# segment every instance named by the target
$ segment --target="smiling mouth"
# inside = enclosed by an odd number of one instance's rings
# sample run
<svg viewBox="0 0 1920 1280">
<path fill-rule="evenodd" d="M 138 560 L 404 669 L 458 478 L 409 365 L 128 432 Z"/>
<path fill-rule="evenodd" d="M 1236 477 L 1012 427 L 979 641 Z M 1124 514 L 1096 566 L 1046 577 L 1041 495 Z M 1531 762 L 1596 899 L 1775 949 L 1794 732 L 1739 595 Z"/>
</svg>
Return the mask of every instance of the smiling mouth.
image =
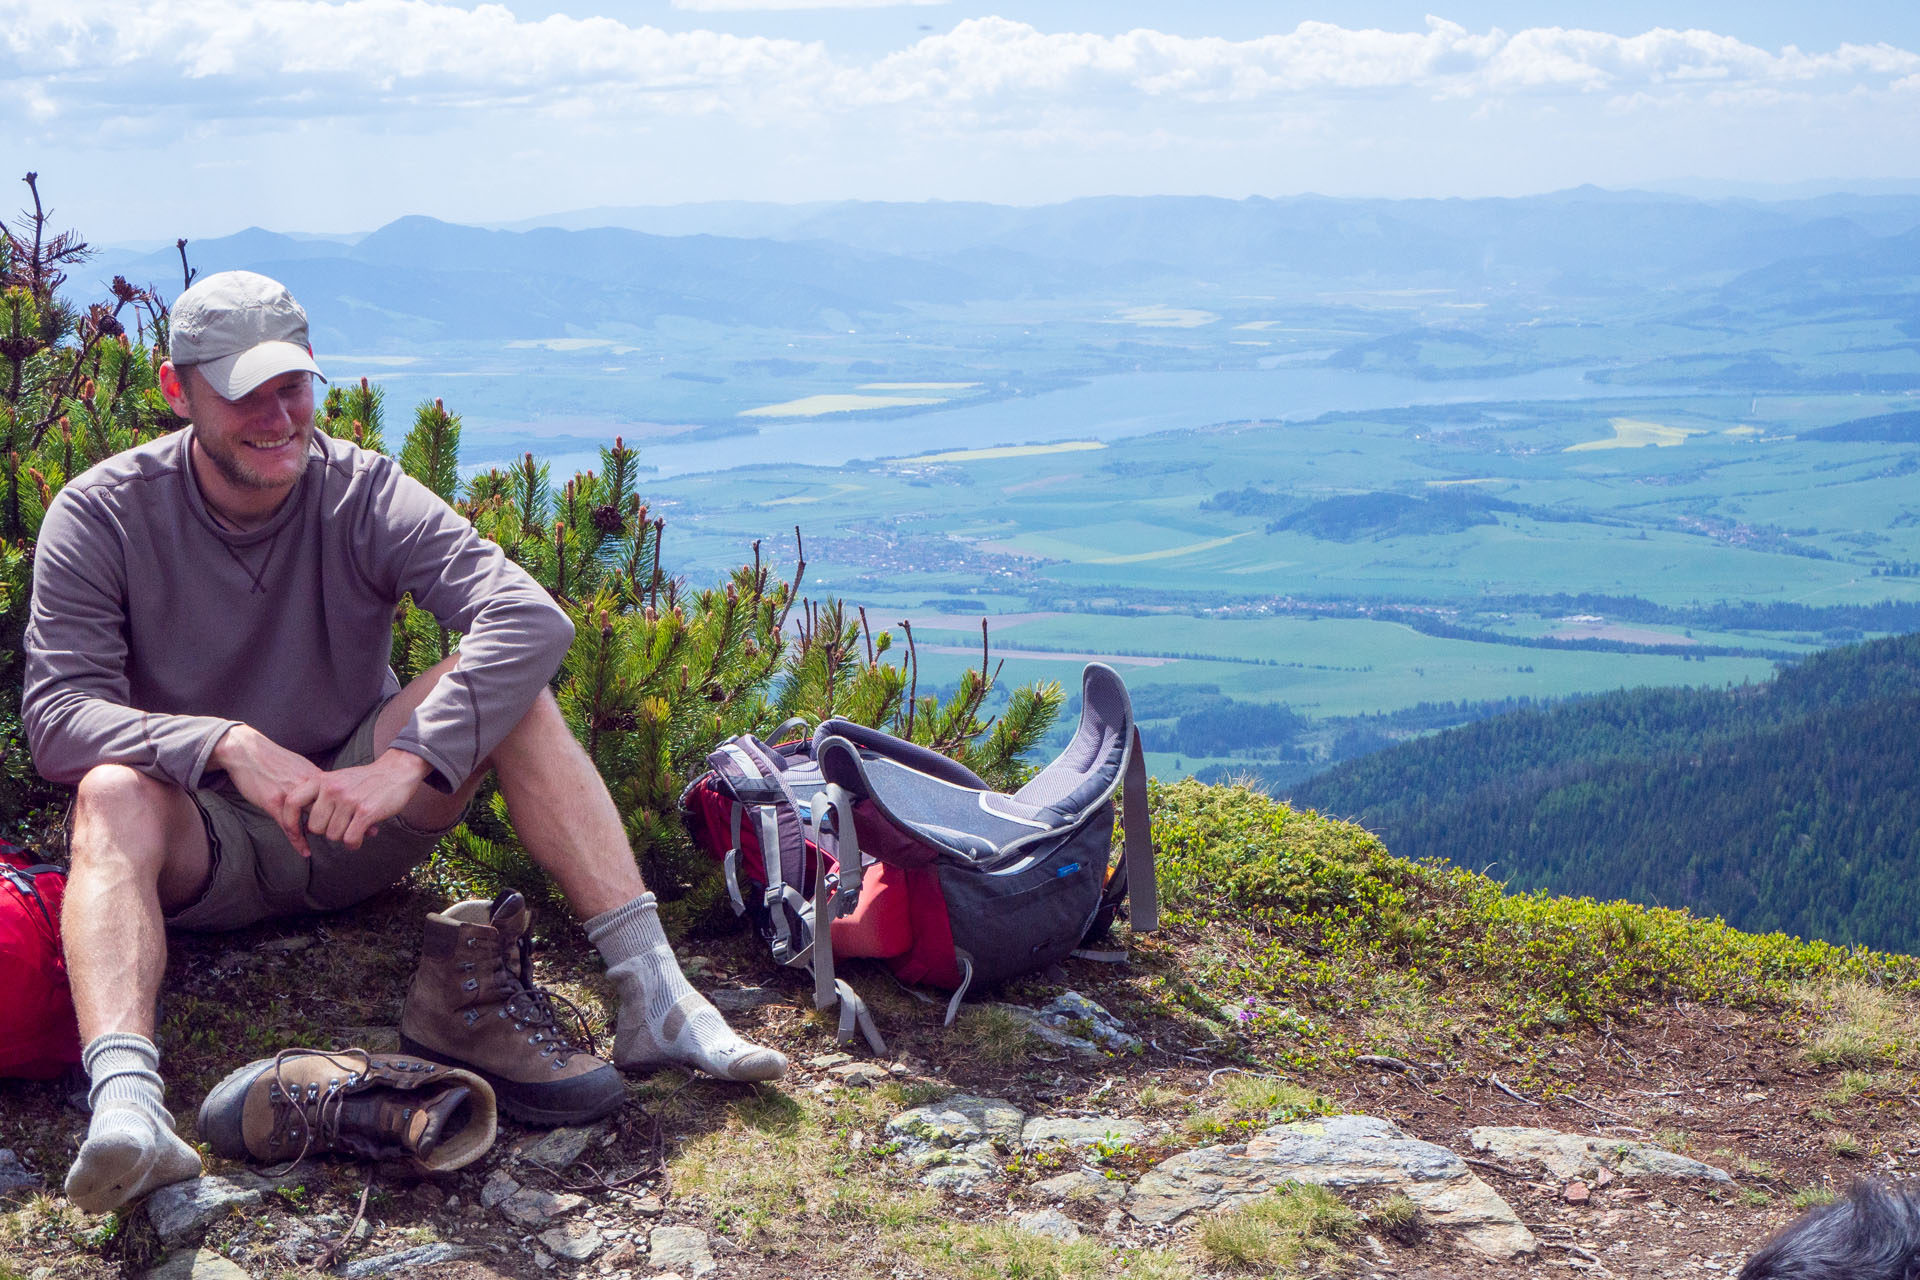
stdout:
<svg viewBox="0 0 1920 1280">
<path fill-rule="evenodd" d="M 264 451 L 269 451 L 281 448 L 292 442 L 294 438 L 294 433 L 289 434 L 277 440 L 269 441 L 249 441 L 245 442 L 249 448 Z"/>
</svg>

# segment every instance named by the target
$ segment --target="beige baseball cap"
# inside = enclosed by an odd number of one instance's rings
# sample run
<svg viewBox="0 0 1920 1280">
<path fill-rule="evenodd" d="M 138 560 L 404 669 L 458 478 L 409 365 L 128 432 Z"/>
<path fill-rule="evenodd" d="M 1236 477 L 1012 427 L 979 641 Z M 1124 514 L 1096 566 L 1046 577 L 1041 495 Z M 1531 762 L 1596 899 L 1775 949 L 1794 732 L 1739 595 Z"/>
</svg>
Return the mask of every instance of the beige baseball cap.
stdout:
<svg viewBox="0 0 1920 1280">
<path fill-rule="evenodd" d="M 238 400 L 271 378 L 300 369 L 326 381 L 312 356 L 306 312 L 282 284 L 259 273 L 238 270 L 216 273 L 194 283 L 177 298 L 170 315 L 170 358 L 176 367 L 196 367 L 216 393 L 228 401 Z"/>
</svg>

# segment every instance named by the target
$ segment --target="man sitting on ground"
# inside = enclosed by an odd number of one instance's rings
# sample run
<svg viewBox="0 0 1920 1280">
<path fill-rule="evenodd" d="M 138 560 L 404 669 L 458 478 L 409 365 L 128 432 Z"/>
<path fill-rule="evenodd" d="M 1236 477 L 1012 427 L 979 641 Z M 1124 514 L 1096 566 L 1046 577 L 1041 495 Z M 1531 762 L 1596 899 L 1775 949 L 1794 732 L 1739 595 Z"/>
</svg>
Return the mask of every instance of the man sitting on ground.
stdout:
<svg viewBox="0 0 1920 1280">
<path fill-rule="evenodd" d="M 281 284 L 249 272 L 224 272 L 195 283 L 175 304 L 161 392 L 191 427 L 119 454 L 68 482 L 46 514 L 36 552 L 23 715 L 37 768 L 52 781 L 77 784 L 62 934 L 94 1104 L 89 1132 L 65 1184 L 76 1205 L 100 1213 L 201 1170 L 165 1107 L 153 1031 L 169 928 L 224 931 L 283 915 L 340 909 L 377 893 L 426 856 L 492 769 L 528 853 L 555 880 L 605 959 L 620 1000 L 612 1066 L 629 1069 L 682 1063 L 731 1080 L 767 1080 L 785 1072 L 783 1055 L 741 1041 L 679 971 L 610 796 L 546 688 L 571 642 L 571 623 L 533 578 L 390 459 L 317 432 L 307 316 Z M 543 993 L 523 987 L 510 955 L 526 931 L 518 895 L 495 904 L 465 903 L 429 918 L 426 951 L 401 1023 L 411 1051 L 480 1072 L 496 1088 L 502 1109 L 536 1122 L 575 1123 L 617 1107 L 624 1089 L 614 1068 L 565 1042 Z M 394 607 L 407 595 L 463 638 L 458 651 L 401 688 L 388 664 Z"/>
</svg>

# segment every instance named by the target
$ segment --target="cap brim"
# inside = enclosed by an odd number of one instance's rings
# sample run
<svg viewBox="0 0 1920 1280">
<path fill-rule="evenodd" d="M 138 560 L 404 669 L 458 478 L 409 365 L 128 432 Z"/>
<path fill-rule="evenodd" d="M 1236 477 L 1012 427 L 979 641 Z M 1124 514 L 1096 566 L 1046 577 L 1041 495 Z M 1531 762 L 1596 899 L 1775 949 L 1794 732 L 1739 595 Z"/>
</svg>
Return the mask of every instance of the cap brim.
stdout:
<svg viewBox="0 0 1920 1280">
<path fill-rule="evenodd" d="M 204 362 L 194 366 L 217 394 L 229 401 L 238 400 L 269 380 L 289 372 L 304 371 L 327 381 L 306 347 L 291 342 L 271 341 L 262 343 L 238 354 Z"/>
</svg>

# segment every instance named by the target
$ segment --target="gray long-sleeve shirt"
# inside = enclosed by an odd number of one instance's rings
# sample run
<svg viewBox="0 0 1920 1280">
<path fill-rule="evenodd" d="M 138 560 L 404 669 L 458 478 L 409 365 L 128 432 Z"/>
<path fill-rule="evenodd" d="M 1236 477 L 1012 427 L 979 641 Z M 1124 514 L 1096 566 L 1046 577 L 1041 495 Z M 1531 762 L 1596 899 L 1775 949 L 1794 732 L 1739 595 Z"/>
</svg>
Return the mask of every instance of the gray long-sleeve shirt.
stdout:
<svg viewBox="0 0 1920 1280">
<path fill-rule="evenodd" d="M 49 509 L 37 540 L 22 716 L 36 766 L 51 781 L 73 783 L 99 763 L 121 763 L 184 788 L 198 787 L 210 753 L 229 727 L 244 722 L 291 751 L 316 757 L 340 745 L 378 701 L 399 688 L 388 662 L 395 609 L 403 594 L 463 636 L 457 668 L 439 681 L 393 744 L 427 760 L 432 784 L 450 792 L 486 759 L 557 670 L 573 635 L 569 620 L 531 576 L 389 458 L 316 433 L 308 469 L 271 522 L 247 533 L 226 529 L 211 516 L 189 469 L 189 429 L 113 456 L 65 485 Z"/>
</svg>

